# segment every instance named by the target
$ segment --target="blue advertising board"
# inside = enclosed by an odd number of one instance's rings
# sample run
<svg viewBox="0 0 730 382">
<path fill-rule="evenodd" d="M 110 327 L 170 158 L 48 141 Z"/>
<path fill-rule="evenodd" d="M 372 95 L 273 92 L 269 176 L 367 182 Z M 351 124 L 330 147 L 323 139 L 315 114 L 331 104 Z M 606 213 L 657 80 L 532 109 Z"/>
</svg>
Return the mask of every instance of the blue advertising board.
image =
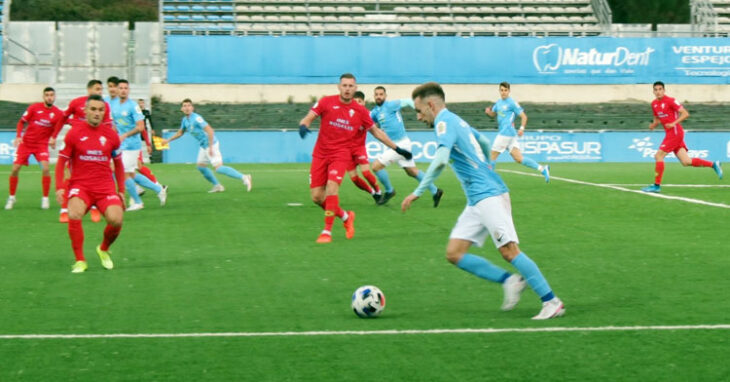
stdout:
<svg viewBox="0 0 730 382">
<path fill-rule="evenodd" d="M 520 144 L 524 154 L 540 162 L 651 162 L 664 136 L 663 132 L 648 132 L 577 132 L 573 133 L 555 132 L 529 132 L 521 139 Z M 215 133 L 219 140 L 224 162 L 233 163 L 281 163 L 310 162 L 312 150 L 317 136 L 315 132 L 302 141 L 296 131 L 219 131 Z M 704 159 L 726 161 L 730 160 L 730 132 L 687 132 L 685 139 L 688 146 L 690 156 Z M 186 135 L 171 143 L 171 148 L 163 153 L 164 163 L 192 163 L 196 160 L 199 146 L 193 138 Z M 433 132 L 429 131 L 410 131 L 409 136 L 413 144 L 412 151 L 417 162 L 427 162 L 433 159 L 437 146 Z M 367 144 L 368 154 L 372 159 L 377 157 L 386 147 L 369 136 Z M 512 161 L 511 157 L 505 153 L 499 157 L 498 161 Z M 497 134 L 491 130 L 484 134 L 492 140 Z M 673 154 L 668 157 L 668 161 L 676 161 Z M 168 131 L 163 135 L 170 136 L 174 132 Z"/>
<path fill-rule="evenodd" d="M 168 83 L 297 84 L 334 83 L 341 73 L 350 72 L 356 75 L 359 82 L 380 84 L 436 82 L 467 84 L 510 82 L 526 84 L 619 84 L 652 83 L 659 79 L 666 83 L 727 84 L 730 80 L 730 41 L 726 38 L 673 38 L 553 37 L 547 38 L 525 37 L 429 37 L 407 36 L 399 37 L 289 36 L 202 36 L 172 35 L 167 37 Z"/>
</svg>

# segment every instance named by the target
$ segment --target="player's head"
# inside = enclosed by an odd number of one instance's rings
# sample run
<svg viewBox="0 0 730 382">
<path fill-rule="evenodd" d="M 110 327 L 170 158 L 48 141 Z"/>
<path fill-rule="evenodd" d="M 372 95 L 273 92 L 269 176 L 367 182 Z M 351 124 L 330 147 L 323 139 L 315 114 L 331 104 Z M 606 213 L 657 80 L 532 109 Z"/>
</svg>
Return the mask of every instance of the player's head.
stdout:
<svg viewBox="0 0 730 382">
<path fill-rule="evenodd" d="M 145 100 L 140 98 L 137 103 L 140 108 L 141 109 L 145 109 Z"/>
<path fill-rule="evenodd" d="M 91 79 L 87 84 L 87 92 L 89 96 L 94 95 L 101 95 L 103 91 L 102 81 L 95 79 Z"/>
<path fill-rule="evenodd" d="M 107 79 L 107 86 L 108 92 L 111 98 L 114 98 L 118 96 L 118 92 L 117 88 L 120 80 L 117 76 L 112 76 Z"/>
<path fill-rule="evenodd" d="M 385 101 L 387 97 L 386 90 L 383 86 L 377 86 L 374 90 L 374 98 L 376 105 L 381 106 Z"/>
<path fill-rule="evenodd" d="M 118 81 L 117 90 L 117 94 L 119 98 L 123 101 L 124 101 L 129 97 L 129 93 L 130 89 L 129 86 L 129 82 L 125 79 L 119 79 Z"/>
<path fill-rule="evenodd" d="M 657 99 L 664 97 L 665 93 L 665 84 L 661 81 L 656 81 L 653 85 L 653 93 Z"/>
<path fill-rule="evenodd" d="M 340 80 L 338 86 L 339 93 L 341 101 L 345 103 L 349 103 L 352 99 L 354 94 L 357 90 L 356 79 L 354 75 L 350 73 L 345 73 L 340 76 Z"/>
<path fill-rule="evenodd" d="M 193 112 L 194 110 L 194 106 L 192 100 L 188 98 L 187 98 L 182 101 L 181 106 L 181 110 L 186 116 L 190 116 Z"/>
<path fill-rule="evenodd" d="M 46 106 L 49 107 L 53 105 L 56 97 L 54 88 L 50 87 L 46 87 L 43 91 L 43 100 Z"/>
<path fill-rule="evenodd" d="M 359 104 L 363 106 L 365 106 L 365 95 L 364 93 L 360 91 L 356 91 L 353 96 L 353 99 Z"/>
<path fill-rule="evenodd" d="M 505 81 L 506 82 L 501 82 L 499 85 L 499 90 L 500 96 L 503 100 L 504 99 L 508 98 L 510 94 L 510 85 L 509 83 Z"/>
<path fill-rule="evenodd" d="M 88 96 L 85 107 L 85 113 L 87 122 L 92 126 L 99 126 L 104 118 L 106 103 L 100 94 L 93 94 Z"/>
<path fill-rule="evenodd" d="M 437 114 L 445 107 L 445 94 L 441 86 L 435 82 L 429 82 L 421 85 L 414 89 L 412 93 L 412 98 L 414 102 L 414 107 L 417 113 L 417 119 L 425 123 L 429 126 L 432 126 Z"/>
</svg>

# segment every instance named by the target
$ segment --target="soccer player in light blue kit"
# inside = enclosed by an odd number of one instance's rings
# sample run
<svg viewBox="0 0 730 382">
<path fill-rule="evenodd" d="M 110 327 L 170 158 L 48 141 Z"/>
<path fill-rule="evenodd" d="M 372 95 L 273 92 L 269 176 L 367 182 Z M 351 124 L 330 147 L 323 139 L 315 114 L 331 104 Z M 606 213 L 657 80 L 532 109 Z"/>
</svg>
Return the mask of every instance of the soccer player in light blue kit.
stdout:
<svg viewBox="0 0 730 382">
<path fill-rule="evenodd" d="M 500 99 L 495 104 L 485 109 L 485 113 L 492 118 L 497 116 L 498 126 L 498 133 L 491 150 L 491 160 L 494 164 L 498 156 L 503 152 L 507 150 L 516 162 L 520 163 L 529 168 L 535 169 L 543 174 L 547 183 L 550 179 L 549 170 L 549 165 L 540 165 L 532 159 L 523 156 L 518 146 L 518 137 L 522 137 L 527 123 L 527 116 L 523 109 L 514 99 L 510 97 L 510 85 L 507 81 L 499 84 Z M 519 130 L 515 130 L 514 123 L 516 115 L 520 117 L 521 123 Z"/>
<path fill-rule="evenodd" d="M 213 186 L 209 193 L 223 192 L 225 189 L 219 182 L 213 173 L 207 166 L 208 162 L 212 165 L 218 173 L 240 180 L 250 192 L 252 185 L 252 178 L 250 174 L 242 174 L 230 167 L 223 165 L 222 155 L 219 148 L 219 143 L 211 126 L 198 114 L 194 112 L 194 107 L 192 101 L 186 98 L 182 102 L 181 111 L 186 115 L 182 119 L 180 129 L 171 137 L 163 140 L 163 144 L 167 144 L 172 141 L 182 136 L 185 132 L 189 132 L 200 144 L 197 161 L 197 168 L 201 173 Z"/>
<path fill-rule="evenodd" d="M 386 101 L 386 89 L 382 86 L 377 86 L 374 91 L 374 97 L 376 105 L 371 111 L 371 117 L 397 146 L 411 151 L 411 142 L 406 133 L 401 113 L 401 109 L 407 106 L 413 107 L 413 101 L 409 99 L 403 99 L 391 101 Z M 388 147 L 373 163 L 373 171 L 384 186 L 385 192 L 377 204 L 381 205 L 385 204 L 396 195 L 385 167 L 394 163 L 398 163 L 408 175 L 420 182 L 425 174 L 417 168 L 413 159 L 407 159 Z M 432 195 L 434 208 L 438 206 L 444 191 L 431 184 L 428 189 Z"/>
<path fill-rule="evenodd" d="M 447 259 L 458 267 L 483 279 L 502 284 L 504 292 L 503 310 L 512 310 L 518 303 L 526 282 L 540 297 L 543 302 L 541 311 L 532 319 L 543 320 L 563 315 L 565 311 L 563 303 L 553 292 L 537 266 L 518 246 L 518 240 L 511 213 L 510 197 L 506 185 L 494 170 L 485 153 L 490 151 L 490 142 L 466 122 L 446 108 L 444 91 L 438 83 L 430 82 L 416 88 L 412 94 L 418 119 L 435 128 L 438 147 L 436 154 L 424 178 L 413 193 L 403 200 L 401 207 L 404 213 L 410 206 L 440 174 L 449 161 L 466 194 L 467 204 L 451 233 L 447 248 Z M 483 258 L 466 252 L 474 245 L 482 246 L 488 234 L 503 257 L 513 265 L 522 276 L 514 275 Z"/>
<path fill-rule="evenodd" d="M 144 205 L 136 189 L 136 183 L 157 193 L 161 206 L 166 204 L 167 187 L 162 187 L 141 174 L 137 174 L 138 162 L 142 146 L 139 134 L 144 128 L 144 117 L 137 103 L 129 98 L 129 82 L 121 78 L 118 83 L 118 97 L 112 98 L 110 103 L 112 119 L 120 136 L 122 153 L 125 175 L 125 186 L 133 201 L 126 210 L 133 211 L 143 209 Z"/>
</svg>

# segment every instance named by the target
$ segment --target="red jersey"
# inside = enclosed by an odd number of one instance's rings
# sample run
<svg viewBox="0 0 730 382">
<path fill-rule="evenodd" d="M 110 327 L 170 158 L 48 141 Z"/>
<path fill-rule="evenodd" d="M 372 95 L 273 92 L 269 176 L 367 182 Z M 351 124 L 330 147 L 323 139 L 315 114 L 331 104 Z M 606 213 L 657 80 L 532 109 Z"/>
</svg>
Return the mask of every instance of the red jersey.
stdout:
<svg viewBox="0 0 730 382">
<path fill-rule="evenodd" d="M 71 123 L 68 119 L 72 117 L 74 121 L 86 121 L 85 116 L 85 107 L 88 96 L 82 96 L 74 99 L 70 102 L 67 108 L 63 113 L 63 119 L 56 125 L 56 129 L 54 133 L 54 138 L 60 131 L 64 124 Z M 110 107 L 109 103 L 105 101 L 105 111 L 102 123 L 111 125 L 112 121 L 110 115 Z"/>
<path fill-rule="evenodd" d="M 23 138 L 23 144 L 30 146 L 47 146 L 49 138 L 52 136 L 55 126 L 63 116 L 63 112 L 55 106 L 47 107 L 43 101 L 29 106 L 19 121 L 17 127 L 17 136 Z M 26 123 L 28 124 L 27 129 L 22 133 Z"/>
<path fill-rule="evenodd" d="M 85 121 L 73 121 L 72 127 L 64 138 L 65 148 L 58 154 L 69 159 L 71 172 L 70 184 L 76 187 L 83 187 L 86 191 L 116 193 L 116 188 L 110 164 L 111 159 L 121 155 L 119 135 L 107 124 L 102 124 L 97 127 L 92 127 Z"/>
<path fill-rule="evenodd" d="M 667 129 L 666 124 L 676 121 L 680 116 L 679 110 L 683 107 L 680 103 L 674 99 L 665 95 L 665 96 L 660 99 L 655 99 L 652 103 L 652 107 L 653 115 L 658 118 L 664 127 L 666 132 L 670 132 L 671 131 L 676 134 L 682 131 L 682 127 L 680 124 L 676 124 L 674 129 Z"/>
<path fill-rule="evenodd" d="M 368 129 L 367 130 L 364 126 L 360 126 L 362 127 L 359 127 L 354 137 L 353 138 L 352 145 L 352 149 L 354 150 L 359 149 L 365 146 L 367 137 L 367 133 Z"/>
<path fill-rule="evenodd" d="M 366 108 L 354 101 L 347 104 L 341 102 L 338 94 L 322 98 L 310 109 L 321 118 L 319 134 L 313 153 L 313 157 L 336 159 L 350 161 L 353 141 L 359 134 L 365 134 L 374 124 Z"/>
</svg>

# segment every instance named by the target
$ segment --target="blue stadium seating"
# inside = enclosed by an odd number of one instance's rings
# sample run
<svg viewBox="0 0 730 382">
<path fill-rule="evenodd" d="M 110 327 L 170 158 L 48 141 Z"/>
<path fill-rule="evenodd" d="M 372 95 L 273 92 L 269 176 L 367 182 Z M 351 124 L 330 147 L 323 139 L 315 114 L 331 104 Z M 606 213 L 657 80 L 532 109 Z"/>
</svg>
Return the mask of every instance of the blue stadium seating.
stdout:
<svg viewBox="0 0 730 382">
<path fill-rule="evenodd" d="M 179 11 L 185 12 L 190 11 L 190 7 L 186 5 L 178 5 L 177 8 L 178 12 Z"/>
</svg>

